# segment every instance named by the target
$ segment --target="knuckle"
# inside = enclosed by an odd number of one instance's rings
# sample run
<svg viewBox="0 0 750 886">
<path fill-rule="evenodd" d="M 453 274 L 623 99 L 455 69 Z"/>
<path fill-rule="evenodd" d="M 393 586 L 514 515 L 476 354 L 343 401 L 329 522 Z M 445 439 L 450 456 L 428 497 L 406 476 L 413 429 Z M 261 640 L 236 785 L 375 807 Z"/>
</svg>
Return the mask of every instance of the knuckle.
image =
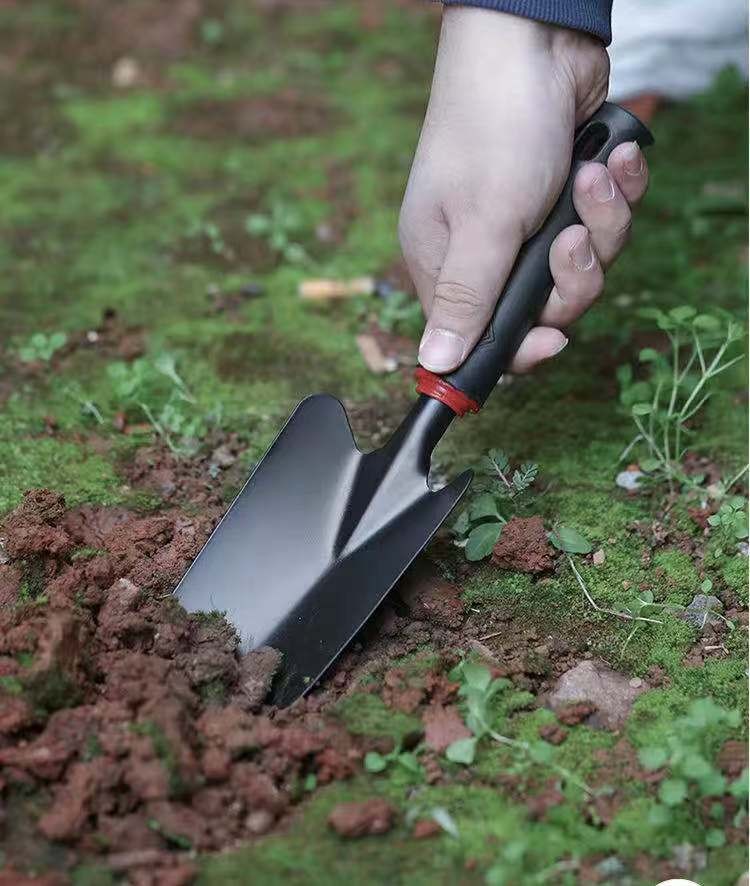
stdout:
<svg viewBox="0 0 750 886">
<path fill-rule="evenodd" d="M 485 306 L 483 297 L 473 288 L 464 284 L 453 282 L 440 282 L 435 286 L 433 309 L 439 310 L 442 315 L 455 319 L 469 319 L 484 311 Z"/>
</svg>

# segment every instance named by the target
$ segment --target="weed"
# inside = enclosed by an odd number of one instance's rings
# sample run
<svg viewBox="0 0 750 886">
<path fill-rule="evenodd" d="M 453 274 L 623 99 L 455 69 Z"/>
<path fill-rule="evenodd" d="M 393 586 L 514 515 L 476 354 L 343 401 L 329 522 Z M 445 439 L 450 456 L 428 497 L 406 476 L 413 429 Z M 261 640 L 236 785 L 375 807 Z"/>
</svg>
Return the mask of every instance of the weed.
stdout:
<svg viewBox="0 0 750 886">
<path fill-rule="evenodd" d="M 383 755 L 375 751 L 371 751 L 366 754 L 364 761 L 364 766 L 367 771 L 373 773 L 379 773 L 384 771 L 392 764 L 401 768 L 412 775 L 422 777 L 423 771 L 418 759 L 419 747 L 414 751 L 403 751 L 402 746 L 400 742 L 389 754 Z"/>
<path fill-rule="evenodd" d="M 531 499 L 531 488 L 537 476 L 538 466 L 533 463 L 525 463 L 511 473 L 510 463 L 506 453 L 497 449 L 491 449 L 477 468 L 473 495 L 452 528 L 457 538 L 455 544 L 464 549 L 467 560 L 478 561 L 489 555 L 500 537 L 503 527 L 514 514 L 528 509 Z"/>
<path fill-rule="evenodd" d="M 650 823 L 655 827 L 667 825 L 672 817 L 672 809 L 687 803 L 698 802 L 704 798 L 731 796 L 737 800 L 738 809 L 733 823 L 736 828 L 746 819 L 748 791 L 747 770 L 730 784 L 710 758 L 709 746 L 716 729 L 723 727 L 737 728 L 740 724 L 739 711 L 722 708 L 710 698 L 700 698 L 691 702 L 686 714 L 675 721 L 674 730 L 666 738 L 665 745 L 652 745 L 642 748 L 639 753 L 639 761 L 644 768 L 650 771 L 668 769 L 668 777 L 661 781 L 658 792 L 659 803 L 651 810 Z M 710 828 L 706 834 L 706 844 L 714 847 L 723 845 L 725 838 L 722 828 Z"/>
<path fill-rule="evenodd" d="M 171 354 L 161 353 L 152 361 L 141 358 L 130 363 L 119 362 L 111 364 L 107 370 L 112 386 L 115 401 L 121 408 L 136 407 L 144 414 L 150 425 L 173 453 L 180 456 L 194 454 L 199 441 L 208 431 L 206 417 L 198 411 L 196 400 L 177 370 L 175 358 Z M 163 379 L 169 381 L 169 388 L 164 389 Z"/>
<path fill-rule="evenodd" d="M 492 726 L 492 701 L 512 685 L 509 680 L 502 678 L 493 679 L 488 668 L 470 660 L 463 660 L 450 672 L 450 678 L 460 683 L 459 694 L 466 704 L 465 723 L 473 735 L 453 742 L 446 750 L 446 758 L 452 762 L 470 766 L 474 761 L 479 740 L 487 737 L 517 753 L 522 764 L 547 766 L 554 770 L 566 781 L 578 787 L 587 794 L 591 794 L 591 789 L 571 772 L 554 762 L 555 749 L 548 743 L 541 740 L 530 742 L 513 739 L 496 732 Z"/>
<path fill-rule="evenodd" d="M 212 253 L 228 260 L 232 260 L 234 256 L 231 249 L 226 243 L 220 228 L 215 222 L 196 220 L 191 221 L 186 233 L 188 237 L 194 240 L 202 240 L 206 242 L 209 248 Z"/>
<path fill-rule="evenodd" d="M 708 523 L 713 526 L 720 526 L 726 529 L 736 539 L 748 539 L 748 515 L 745 497 L 739 496 L 733 496 L 721 504 L 718 512 L 708 518 Z"/>
<path fill-rule="evenodd" d="M 646 368 L 647 377 L 636 381 L 631 365 L 622 366 L 617 370 L 621 391 L 620 400 L 629 410 L 638 432 L 622 453 L 623 460 L 637 445 L 643 445 L 648 453 L 638 460 L 641 469 L 655 481 L 668 483 L 671 490 L 676 486 L 695 488 L 703 482 L 703 477 L 685 474 L 681 462 L 686 452 L 685 441 L 693 432 L 689 424 L 711 397 L 710 382 L 744 356 L 727 357 L 727 350 L 744 335 L 735 321 L 710 314 L 699 314 L 692 306 L 681 306 L 665 312 L 657 308 L 643 308 L 640 315 L 652 318 L 667 337 L 670 347 L 668 356 L 652 348 L 644 348 L 639 355 L 639 362 Z"/>
<path fill-rule="evenodd" d="M 245 223 L 245 228 L 248 234 L 264 239 L 272 250 L 291 264 L 299 264 L 308 260 L 308 256 L 303 246 L 293 238 L 302 230 L 302 220 L 300 216 L 292 207 L 281 201 L 276 200 L 272 202 L 269 213 L 253 213 L 248 216 Z"/>
<path fill-rule="evenodd" d="M 32 335 L 25 345 L 20 346 L 18 352 L 20 360 L 25 363 L 29 363 L 39 361 L 47 363 L 52 359 L 53 355 L 67 343 L 67 335 L 62 332 L 55 332 L 48 335 L 44 333 L 39 332 Z"/>
</svg>

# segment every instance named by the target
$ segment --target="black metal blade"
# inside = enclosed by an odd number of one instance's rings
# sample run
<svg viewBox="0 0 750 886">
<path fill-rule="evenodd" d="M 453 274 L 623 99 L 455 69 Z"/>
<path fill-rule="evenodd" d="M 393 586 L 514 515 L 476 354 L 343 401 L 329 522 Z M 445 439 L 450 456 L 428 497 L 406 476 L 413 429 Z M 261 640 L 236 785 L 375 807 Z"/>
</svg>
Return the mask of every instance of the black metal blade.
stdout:
<svg viewBox="0 0 750 886">
<path fill-rule="evenodd" d="M 382 449 L 365 455 L 357 448 L 342 404 L 332 396 L 318 395 L 301 402 L 177 588 L 181 603 L 190 611 L 222 610 L 238 630 L 244 649 L 268 644 L 283 651 L 282 673 L 274 688 L 274 702 L 287 705 L 312 685 L 357 632 L 456 505 L 472 478 L 468 472 L 440 491 L 432 492 L 427 487 L 428 456 L 407 429 Z"/>
</svg>

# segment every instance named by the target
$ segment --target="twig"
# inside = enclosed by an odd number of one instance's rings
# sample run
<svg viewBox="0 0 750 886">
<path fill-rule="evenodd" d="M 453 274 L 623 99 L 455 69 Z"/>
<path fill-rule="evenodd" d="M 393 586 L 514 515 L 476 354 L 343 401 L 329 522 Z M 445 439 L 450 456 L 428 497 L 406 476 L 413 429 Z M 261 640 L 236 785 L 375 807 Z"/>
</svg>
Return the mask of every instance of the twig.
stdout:
<svg viewBox="0 0 750 886">
<path fill-rule="evenodd" d="M 635 616 L 628 613 L 607 608 L 600 607 L 593 598 L 587 588 L 583 579 L 569 554 L 568 553 L 567 558 L 571 568 L 586 598 L 595 611 L 602 613 L 611 615 L 629 621 L 645 622 L 655 624 L 663 624 L 663 621 L 643 616 Z"/>
</svg>

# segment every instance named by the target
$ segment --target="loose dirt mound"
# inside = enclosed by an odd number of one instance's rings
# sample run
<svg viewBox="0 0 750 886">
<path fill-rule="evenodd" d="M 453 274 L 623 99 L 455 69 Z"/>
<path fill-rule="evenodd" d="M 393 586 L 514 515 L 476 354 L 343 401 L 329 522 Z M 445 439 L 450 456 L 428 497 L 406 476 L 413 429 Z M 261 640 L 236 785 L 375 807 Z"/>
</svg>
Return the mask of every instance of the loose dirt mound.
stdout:
<svg viewBox="0 0 750 886">
<path fill-rule="evenodd" d="M 234 629 L 219 615 L 189 616 L 169 594 L 210 532 L 214 520 L 173 511 L 143 518 L 118 508 L 83 508 L 67 511 L 62 497 L 39 489 L 30 493 L 3 524 L 3 604 L 0 620 L 0 790 L 28 817 L 31 805 L 41 813 L 33 826 L 41 837 L 72 847 L 70 862 L 79 854 L 101 854 L 112 869 L 129 872 L 133 883 L 187 882 L 193 871 L 176 861 L 175 850 L 214 850 L 269 830 L 287 814 L 308 775 L 320 784 L 352 775 L 363 753 L 339 723 L 301 704 L 291 713 L 260 709 L 279 658 L 273 650 L 261 650 L 241 658 Z M 10 862 L 20 870 L 33 862 L 13 840 L 5 841 Z M 18 806 L 21 791 L 34 803 Z"/>
</svg>

